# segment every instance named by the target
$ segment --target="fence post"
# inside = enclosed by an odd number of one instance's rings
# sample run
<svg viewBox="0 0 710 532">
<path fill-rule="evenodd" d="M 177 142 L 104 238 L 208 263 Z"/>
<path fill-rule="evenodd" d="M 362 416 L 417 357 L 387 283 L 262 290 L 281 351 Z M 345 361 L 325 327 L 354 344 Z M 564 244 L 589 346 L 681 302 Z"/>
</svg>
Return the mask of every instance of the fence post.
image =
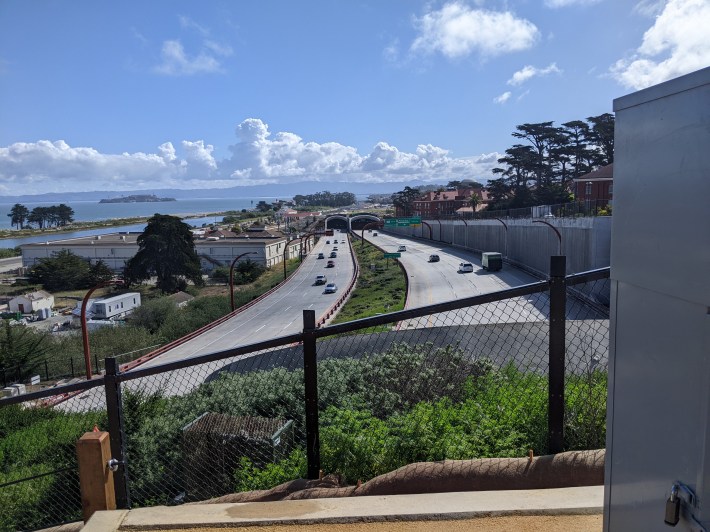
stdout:
<svg viewBox="0 0 710 532">
<path fill-rule="evenodd" d="M 118 379 L 119 373 L 117 361 L 113 356 L 105 359 L 105 390 L 112 459 L 118 460 L 118 469 L 114 475 L 114 483 L 117 508 L 122 509 L 130 508 L 130 495 L 128 489 L 128 474 L 126 461 L 124 424 L 120 381 Z"/>
<path fill-rule="evenodd" d="M 108 461 L 111 456 L 109 440 L 109 434 L 105 432 L 87 432 L 78 440 L 76 448 L 80 481 L 81 497 L 83 518 L 86 523 L 96 511 L 116 509 L 114 482 L 114 476 L 108 466 Z"/>
<path fill-rule="evenodd" d="M 563 451 L 564 396 L 565 366 L 565 337 L 566 303 L 566 256 L 550 256 L 550 314 L 549 335 L 548 410 L 548 434 L 549 452 L 555 454 Z"/>
<path fill-rule="evenodd" d="M 319 478 L 320 468 L 320 454 L 319 429 L 317 375 L 317 361 L 316 340 L 314 332 L 316 326 L 314 310 L 303 310 L 303 321 L 304 325 L 303 334 L 304 364 L 305 396 L 306 428 L 307 476 L 310 480 Z"/>
</svg>

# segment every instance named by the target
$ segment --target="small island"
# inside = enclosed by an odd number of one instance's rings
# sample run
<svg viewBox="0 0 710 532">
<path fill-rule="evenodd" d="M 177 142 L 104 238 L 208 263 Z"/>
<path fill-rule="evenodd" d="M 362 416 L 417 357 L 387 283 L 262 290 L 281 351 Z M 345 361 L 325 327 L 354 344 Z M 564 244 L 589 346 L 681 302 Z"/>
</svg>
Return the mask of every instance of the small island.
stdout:
<svg viewBox="0 0 710 532">
<path fill-rule="evenodd" d="M 148 202 L 157 202 L 176 201 L 176 198 L 160 198 L 154 195 L 130 195 L 117 198 L 103 199 L 100 200 L 99 203 L 125 203 Z"/>
</svg>

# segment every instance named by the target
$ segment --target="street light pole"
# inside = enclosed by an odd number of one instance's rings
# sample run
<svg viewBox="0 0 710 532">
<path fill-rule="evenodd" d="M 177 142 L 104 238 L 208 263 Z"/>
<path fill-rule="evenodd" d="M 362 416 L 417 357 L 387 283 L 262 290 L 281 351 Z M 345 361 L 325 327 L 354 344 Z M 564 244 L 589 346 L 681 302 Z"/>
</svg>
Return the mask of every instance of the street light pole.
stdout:
<svg viewBox="0 0 710 532">
<path fill-rule="evenodd" d="M 257 252 L 251 251 L 252 252 L 247 252 L 239 255 L 233 260 L 230 266 L 229 276 L 230 288 L 230 296 L 231 310 L 233 311 L 235 310 L 234 295 L 233 274 L 234 268 L 238 260 L 242 257 L 251 254 L 257 254 Z"/>
<path fill-rule="evenodd" d="M 93 375 L 91 366 L 90 351 L 88 332 L 86 321 L 86 307 L 91 295 L 96 289 L 111 285 L 119 285 L 123 284 L 123 281 L 117 280 L 111 280 L 102 282 L 89 289 L 83 299 L 82 304 L 80 317 L 82 332 L 83 347 L 85 360 L 87 380 L 91 380 Z"/>
<path fill-rule="evenodd" d="M 539 220 L 533 220 L 532 223 L 541 223 L 546 225 L 552 229 L 555 233 L 558 239 L 558 255 L 562 256 L 562 238 L 560 233 L 558 229 L 551 224 L 545 221 Z"/>
</svg>

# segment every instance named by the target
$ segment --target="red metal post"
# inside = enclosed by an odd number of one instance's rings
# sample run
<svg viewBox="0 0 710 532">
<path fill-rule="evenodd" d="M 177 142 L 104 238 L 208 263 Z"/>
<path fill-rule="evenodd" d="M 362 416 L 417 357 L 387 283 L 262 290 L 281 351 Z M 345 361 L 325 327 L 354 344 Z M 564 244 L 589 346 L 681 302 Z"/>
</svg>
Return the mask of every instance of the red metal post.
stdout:
<svg viewBox="0 0 710 532">
<path fill-rule="evenodd" d="M 83 298 L 80 317 L 81 323 L 83 345 L 86 369 L 87 380 L 91 380 L 92 376 L 92 372 L 90 354 L 90 350 L 87 325 L 86 322 L 86 306 L 91 295 L 96 289 L 111 285 L 123 284 L 123 282 L 119 280 L 113 280 L 100 283 L 90 289 Z"/>
</svg>

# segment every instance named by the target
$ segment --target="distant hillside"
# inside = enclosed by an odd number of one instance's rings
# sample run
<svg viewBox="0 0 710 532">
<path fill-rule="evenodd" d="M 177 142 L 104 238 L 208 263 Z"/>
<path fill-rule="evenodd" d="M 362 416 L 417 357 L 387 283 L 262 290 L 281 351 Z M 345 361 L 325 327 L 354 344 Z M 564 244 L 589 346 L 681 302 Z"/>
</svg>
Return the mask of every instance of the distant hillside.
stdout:
<svg viewBox="0 0 710 532">
<path fill-rule="evenodd" d="M 327 182 L 308 181 L 288 184 L 244 186 L 219 189 L 154 189 L 131 191 L 134 195 L 166 195 L 178 199 L 219 198 L 267 198 L 271 197 L 281 199 L 292 197 L 297 194 L 311 194 L 324 191 L 337 192 L 351 192 L 359 196 L 377 193 L 393 193 L 401 190 L 406 186 L 414 187 L 426 184 L 420 181 L 376 183 Z M 105 197 L 126 195 L 126 191 L 89 191 L 87 192 L 72 192 L 50 193 L 34 195 L 8 196 L 0 196 L 0 203 L 40 203 L 86 201 L 99 201 Z"/>
</svg>

